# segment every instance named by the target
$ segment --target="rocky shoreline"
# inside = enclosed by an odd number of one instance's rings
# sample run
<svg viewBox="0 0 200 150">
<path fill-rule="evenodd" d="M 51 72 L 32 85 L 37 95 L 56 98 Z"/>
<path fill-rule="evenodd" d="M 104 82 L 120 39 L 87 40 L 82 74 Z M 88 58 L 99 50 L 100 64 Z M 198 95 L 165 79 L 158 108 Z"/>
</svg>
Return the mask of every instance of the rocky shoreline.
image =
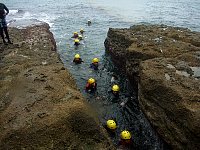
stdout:
<svg viewBox="0 0 200 150">
<path fill-rule="evenodd" d="M 110 54 L 113 61 L 122 71 L 124 71 L 132 84 L 134 88 L 138 90 L 138 98 L 140 106 L 146 116 L 157 131 L 166 142 L 174 149 L 199 149 L 200 145 L 199 141 L 200 137 L 200 40 L 200 33 L 191 31 L 188 29 L 175 27 L 171 27 L 163 25 L 138 25 L 130 27 L 129 29 L 116 29 L 110 28 L 105 41 L 106 52 Z"/>
<path fill-rule="evenodd" d="M 52 34 L 49 30 L 48 24 L 42 23 L 43 24 L 28 27 L 23 29 L 10 28 L 10 35 L 14 41 L 14 44 L 6 46 L 2 44 L 0 44 L 0 98 L 0 150 L 11 149 L 114 149 L 106 133 L 99 123 L 96 115 L 77 88 L 74 80 L 70 73 L 65 69 L 56 52 L 56 44 Z"/>
</svg>

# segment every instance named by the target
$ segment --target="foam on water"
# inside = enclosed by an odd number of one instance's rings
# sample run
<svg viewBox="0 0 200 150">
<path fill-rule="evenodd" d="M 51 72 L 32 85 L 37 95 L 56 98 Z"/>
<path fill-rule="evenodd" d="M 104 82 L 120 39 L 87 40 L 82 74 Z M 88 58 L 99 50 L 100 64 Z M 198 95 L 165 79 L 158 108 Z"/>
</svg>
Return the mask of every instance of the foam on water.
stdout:
<svg viewBox="0 0 200 150">
<path fill-rule="evenodd" d="M 19 12 L 18 8 L 17 10 L 9 10 L 9 15 L 14 15 Z"/>
<path fill-rule="evenodd" d="M 18 22 L 21 21 L 23 22 L 25 20 L 27 23 L 28 21 L 26 20 L 30 20 L 32 22 L 34 20 L 36 20 L 48 23 L 50 27 L 52 27 L 54 23 L 55 18 L 56 19 L 55 15 L 52 14 L 51 16 L 46 13 L 43 12 L 39 14 L 37 13 L 31 13 L 33 12 L 18 10 L 19 9 L 15 10 L 10 10 L 10 12 L 8 16 L 7 17 L 8 23 L 9 23 L 8 25 L 12 24 L 13 22 L 18 21 Z"/>
<path fill-rule="evenodd" d="M 53 27 L 54 21 L 57 17 L 58 19 L 58 16 L 52 15 L 51 16 L 46 13 L 41 13 L 40 16 L 36 15 L 34 15 L 34 17 L 41 21 L 48 23 L 50 27 Z"/>
<path fill-rule="evenodd" d="M 16 20 L 10 23 L 9 26 L 11 27 L 15 27 L 19 29 L 22 29 L 27 27 L 27 26 L 31 27 L 29 26 L 40 25 L 44 23 L 40 21 L 35 19 L 19 19 L 21 20 Z"/>
</svg>

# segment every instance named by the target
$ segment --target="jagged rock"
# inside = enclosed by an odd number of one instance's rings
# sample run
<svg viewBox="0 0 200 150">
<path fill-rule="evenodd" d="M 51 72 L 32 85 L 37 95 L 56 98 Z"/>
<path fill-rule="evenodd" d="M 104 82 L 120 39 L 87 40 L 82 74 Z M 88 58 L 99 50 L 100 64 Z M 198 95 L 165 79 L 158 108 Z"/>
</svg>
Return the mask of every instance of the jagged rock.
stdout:
<svg viewBox="0 0 200 150">
<path fill-rule="evenodd" d="M 105 41 L 106 52 L 110 54 L 114 63 L 126 73 L 130 81 L 135 88 L 138 89 L 138 100 L 143 111 L 154 127 L 167 143 L 175 149 L 199 149 L 200 145 L 199 141 L 200 137 L 200 71 L 200 44 L 199 46 L 200 33 L 191 31 L 184 28 L 178 28 L 161 25 L 137 25 L 132 27 L 129 29 L 109 29 L 107 37 Z"/>
<path fill-rule="evenodd" d="M 77 88 L 72 76 L 69 73 L 63 66 L 56 52 L 56 48 L 55 41 L 52 34 L 49 30 L 48 24 L 42 24 L 29 27 L 22 29 L 10 28 L 10 33 L 14 43 L 15 44 L 6 46 L 0 45 L 1 50 L 0 57 L 0 75 L 1 73 L 0 82 L 0 150 L 15 149 L 95 149 L 113 149 L 111 142 L 100 125 L 94 111 L 91 108 L 86 102 Z M 47 62 L 45 64 L 41 62 Z"/>
</svg>

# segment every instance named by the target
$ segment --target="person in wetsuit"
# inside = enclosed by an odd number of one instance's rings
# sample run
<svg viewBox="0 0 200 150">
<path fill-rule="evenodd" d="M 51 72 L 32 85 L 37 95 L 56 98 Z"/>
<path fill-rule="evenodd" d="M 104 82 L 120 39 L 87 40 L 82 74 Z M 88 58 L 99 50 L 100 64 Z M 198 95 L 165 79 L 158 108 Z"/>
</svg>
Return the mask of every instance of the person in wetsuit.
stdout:
<svg viewBox="0 0 200 150">
<path fill-rule="evenodd" d="M 112 86 L 112 94 L 113 94 L 115 98 L 119 98 L 119 90 L 120 90 L 119 86 L 115 84 L 115 85 Z"/>
<path fill-rule="evenodd" d="M 116 135 L 115 131 L 116 131 L 117 126 L 116 122 L 112 119 L 113 120 L 107 120 L 106 125 L 104 125 L 104 127 L 107 131 L 108 133 L 111 137 L 115 137 Z"/>
<path fill-rule="evenodd" d="M 70 38 L 78 38 L 78 32 L 74 32 L 72 37 Z"/>
<path fill-rule="evenodd" d="M 121 132 L 120 136 L 120 140 L 118 144 L 119 147 L 123 149 L 127 149 L 131 150 L 134 149 L 133 141 L 132 140 L 131 133 L 129 131 L 125 130 Z"/>
<path fill-rule="evenodd" d="M 74 57 L 73 62 L 76 64 L 81 64 L 83 61 L 80 57 L 79 53 L 78 55 L 77 53 Z"/>
<path fill-rule="evenodd" d="M 87 23 L 89 27 L 91 24 L 91 20 L 88 20 Z"/>
<path fill-rule="evenodd" d="M 91 65 L 90 63 L 90 68 L 95 69 L 93 70 L 98 70 L 99 63 L 98 65 L 99 61 L 99 59 L 98 58 L 94 58 L 92 61 Z"/>
<path fill-rule="evenodd" d="M 84 31 L 85 32 L 83 28 L 82 29 L 81 27 L 80 32 L 83 36 Z"/>
<path fill-rule="evenodd" d="M 75 47 L 76 46 L 80 45 L 80 43 L 79 39 L 75 39 L 74 42 Z"/>
<path fill-rule="evenodd" d="M 8 16 L 9 10 L 3 3 L 0 3 L 0 35 L 3 41 L 3 43 L 7 45 L 8 43 L 11 44 L 12 44 L 11 40 L 10 40 L 7 28 L 6 17 L 7 14 Z M 4 31 L 6 36 L 5 38 L 4 36 Z M 7 41 L 5 39 L 6 37 Z"/>
<path fill-rule="evenodd" d="M 97 90 L 97 84 L 95 80 L 96 79 L 91 78 L 89 79 L 88 80 L 85 88 L 86 92 L 93 93 Z"/>
</svg>

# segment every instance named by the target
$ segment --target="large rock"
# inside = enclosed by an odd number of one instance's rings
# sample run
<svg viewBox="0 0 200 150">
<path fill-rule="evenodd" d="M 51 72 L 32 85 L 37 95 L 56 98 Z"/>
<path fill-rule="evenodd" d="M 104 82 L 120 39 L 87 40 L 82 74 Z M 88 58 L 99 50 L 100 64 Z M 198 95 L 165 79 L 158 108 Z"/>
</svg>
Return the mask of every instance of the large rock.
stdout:
<svg viewBox="0 0 200 150">
<path fill-rule="evenodd" d="M 143 111 L 152 124 L 165 141 L 171 145 L 175 149 L 200 149 L 200 84 L 200 33 L 191 31 L 183 28 L 176 28 L 163 25 L 157 26 L 159 25 L 139 25 L 137 26 L 133 26 L 129 29 L 109 29 L 108 36 L 105 42 L 106 51 L 111 54 L 113 61 L 126 73 L 134 87 L 138 88 L 138 100 Z"/>
<path fill-rule="evenodd" d="M 12 28 L 9 32 L 15 44 L 6 46 L 0 44 L 1 51 L 0 56 L 0 123 L 0 150 L 15 149 L 112 149 L 110 142 L 103 130 L 100 126 L 97 117 L 94 112 L 86 102 L 79 91 L 77 89 L 76 84 L 73 78 L 63 66 L 56 52 L 56 45 L 52 34 L 49 30 L 49 26 L 46 24 L 42 24 L 22 29 Z"/>
</svg>

